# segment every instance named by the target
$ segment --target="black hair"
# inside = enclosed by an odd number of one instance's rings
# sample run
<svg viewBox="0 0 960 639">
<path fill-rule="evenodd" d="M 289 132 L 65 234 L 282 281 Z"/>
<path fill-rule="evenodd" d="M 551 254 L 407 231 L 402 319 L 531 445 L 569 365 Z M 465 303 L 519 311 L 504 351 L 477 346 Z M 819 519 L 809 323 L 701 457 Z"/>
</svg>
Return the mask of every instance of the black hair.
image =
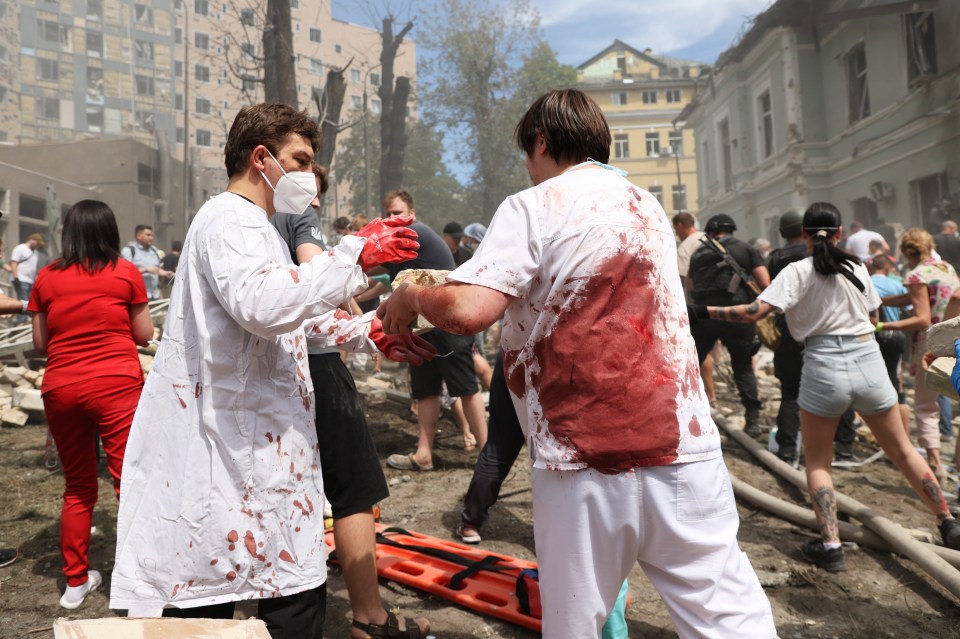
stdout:
<svg viewBox="0 0 960 639">
<path fill-rule="evenodd" d="M 50 269 L 55 270 L 62 270 L 75 265 L 91 274 L 95 274 L 108 266 L 116 267 L 120 254 L 120 244 L 119 231 L 114 214 L 110 207 L 103 202 L 94 200 L 81 200 L 72 206 L 64 216 L 63 221 L 61 257 L 50 264 Z"/>
<path fill-rule="evenodd" d="M 854 266 L 861 264 L 861 260 L 852 254 L 837 247 L 832 240 L 840 234 L 841 218 L 839 210 L 832 204 L 824 202 L 815 202 L 808 207 L 803 216 L 803 231 L 812 239 L 813 245 L 812 251 L 814 270 L 822 276 L 842 275 L 854 284 L 861 292 L 865 292 L 865 286 L 853 273 Z"/>
<path fill-rule="evenodd" d="M 153 230 L 152 226 L 145 224 L 140 224 L 135 227 L 135 235 L 139 235 L 142 232 L 148 230 L 152 231 Z"/>
</svg>

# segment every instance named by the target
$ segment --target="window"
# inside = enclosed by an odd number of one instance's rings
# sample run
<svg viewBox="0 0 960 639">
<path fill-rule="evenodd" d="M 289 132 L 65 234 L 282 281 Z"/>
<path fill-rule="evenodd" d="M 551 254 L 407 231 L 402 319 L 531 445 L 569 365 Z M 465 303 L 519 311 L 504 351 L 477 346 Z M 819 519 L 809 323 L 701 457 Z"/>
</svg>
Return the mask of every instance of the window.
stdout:
<svg viewBox="0 0 960 639">
<path fill-rule="evenodd" d="M 241 43 L 240 47 L 243 58 L 249 60 L 255 60 L 256 56 L 256 46 L 254 43 L 246 42 L 245 43 Z"/>
<path fill-rule="evenodd" d="M 39 38 L 44 42 L 49 44 L 64 45 L 68 44 L 68 27 L 52 21 L 37 19 L 37 26 Z"/>
<path fill-rule="evenodd" d="M 362 100 L 360 96 L 351 96 L 351 104 L 352 108 L 362 108 Z"/>
<path fill-rule="evenodd" d="M 672 186 L 673 211 L 684 211 L 686 208 L 686 187 L 682 184 Z"/>
<path fill-rule="evenodd" d="M 658 132 L 648 132 L 645 137 L 646 141 L 646 152 L 648 157 L 658 157 L 660 152 L 660 136 Z"/>
<path fill-rule="evenodd" d="M 617 66 L 618 70 L 620 70 L 622 74 L 625 74 L 627 70 L 625 54 L 619 53 L 616 58 Z"/>
<path fill-rule="evenodd" d="M 342 53 L 342 49 L 341 45 L 337 44 L 335 46 L 335 51 L 337 54 L 341 54 Z"/>
<path fill-rule="evenodd" d="M 195 104 L 195 109 L 198 114 L 211 114 L 211 103 L 209 99 L 203 98 L 197 98 Z"/>
<path fill-rule="evenodd" d="M 184 127 L 176 127 L 176 144 L 180 144 L 184 143 Z"/>
<path fill-rule="evenodd" d="M 729 125 L 729 121 L 725 117 L 718 125 L 718 136 L 722 155 L 721 159 L 722 163 L 722 175 L 724 188 L 728 191 L 732 189 L 733 185 L 732 164 L 732 150 Z"/>
<path fill-rule="evenodd" d="M 316 74 L 323 74 L 323 65 L 321 59 L 311 58 L 310 61 L 310 72 Z"/>
<path fill-rule="evenodd" d="M 103 70 L 98 68 L 87 65 L 86 69 L 87 91 L 87 99 L 97 102 L 102 102 L 103 92 Z"/>
<path fill-rule="evenodd" d="M 711 176 L 711 165 L 709 153 L 709 143 L 705 140 L 701 144 L 702 150 L 700 155 L 701 161 L 701 170 L 704 176 L 708 181 Z"/>
<path fill-rule="evenodd" d="M 136 40 L 134 43 L 135 59 L 139 62 L 149 62 L 154 60 L 154 46 L 152 42 Z"/>
<path fill-rule="evenodd" d="M 381 82 L 379 73 L 372 72 L 369 77 L 371 85 L 375 87 L 379 87 Z"/>
<path fill-rule="evenodd" d="M 663 187 L 658 185 L 654 185 L 649 187 L 648 191 L 657 199 L 661 206 L 663 205 Z"/>
<path fill-rule="evenodd" d="M 103 4 L 102 0 L 87 0 L 86 13 L 86 19 L 102 19 L 103 15 Z"/>
<path fill-rule="evenodd" d="M 184 95 L 179 93 L 175 94 L 175 110 L 181 111 L 184 110 Z"/>
<path fill-rule="evenodd" d="M 381 101 L 377 98 L 372 99 L 370 104 L 372 112 L 377 114 L 381 113 Z"/>
<path fill-rule="evenodd" d="M 243 26 L 256 26 L 256 15 L 252 9 L 241 9 L 240 14 L 240 21 Z"/>
<path fill-rule="evenodd" d="M 101 106 L 92 106 L 88 105 L 86 108 L 86 118 L 87 130 L 93 132 L 98 132 L 102 131 L 104 124 L 104 108 Z"/>
<path fill-rule="evenodd" d="M 294 9 L 299 8 L 299 0 L 290 0 L 290 5 L 292 9 Z"/>
<path fill-rule="evenodd" d="M 658 92 L 655 90 L 647 90 L 642 92 L 642 100 L 643 104 L 656 104 Z"/>
<path fill-rule="evenodd" d="M 197 129 L 195 133 L 196 146 L 208 147 L 211 146 L 211 133 L 209 130 L 201 129 Z"/>
<path fill-rule="evenodd" d="M 846 57 L 849 109 L 849 123 L 852 124 L 870 116 L 870 106 L 867 76 L 867 64 L 865 52 L 865 46 L 861 43 L 850 50 Z"/>
<path fill-rule="evenodd" d="M 103 57 L 104 47 L 103 36 L 102 32 L 88 31 L 85 33 L 86 51 L 87 57 L 94 57 L 99 58 Z"/>
<path fill-rule="evenodd" d="M 614 143 L 615 159 L 626 159 L 630 157 L 629 152 L 629 138 L 628 134 L 614 134 Z"/>
<path fill-rule="evenodd" d="M 179 78 L 183 76 L 183 61 L 174 61 L 175 72 L 175 76 Z"/>
<path fill-rule="evenodd" d="M 204 50 L 209 50 L 210 40 L 209 35 L 205 33 L 200 33 L 195 33 L 194 44 L 196 48 Z"/>
<path fill-rule="evenodd" d="M 758 97 L 757 104 L 757 109 L 760 120 L 761 137 L 760 141 L 762 158 L 768 158 L 774 153 L 774 137 L 772 108 L 770 91 L 768 89 Z"/>
<path fill-rule="evenodd" d="M 152 132 L 155 128 L 155 113 L 148 111 L 143 111 L 139 110 L 135 112 L 135 119 L 137 127 L 146 131 Z"/>
<path fill-rule="evenodd" d="M 201 65 L 197 64 L 199 65 L 195 65 L 195 71 L 194 75 L 196 81 L 203 82 L 210 82 L 210 68 L 205 65 Z"/>
<path fill-rule="evenodd" d="M 928 227 L 939 226 L 946 218 L 948 211 L 943 210 L 943 204 L 949 203 L 949 191 L 948 176 L 945 172 L 931 175 L 910 182 L 910 188 L 913 202 L 915 226 Z"/>
<path fill-rule="evenodd" d="M 49 120 L 59 120 L 60 116 L 60 103 L 59 99 L 47 97 L 39 97 L 38 112 L 38 117 Z"/>
<path fill-rule="evenodd" d="M 316 28 L 309 28 L 309 39 L 311 42 L 318 43 L 322 42 L 322 33 L 320 29 Z"/>
<path fill-rule="evenodd" d="M 143 26 L 148 26 L 153 25 L 154 21 L 153 9 L 149 5 L 141 4 L 135 4 L 135 19 L 137 24 Z"/>
<path fill-rule="evenodd" d="M 681 102 L 682 97 L 682 93 L 680 89 L 669 89 L 665 91 L 665 98 L 667 103 L 677 103 Z"/>
<path fill-rule="evenodd" d="M 934 28 L 933 11 L 913 13 L 904 16 L 908 65 L 908 83 L 911 88 L 924 79 L 923 78 L 938 74 L 938 66 L 936 42 Z"/>
<path fill-rule="evenodd" d="M 36 59 L 36 79 L 50 81 L 54 81 L 59 79 L 59 61 L 40 58 Z"/>
<path fill-rule="evenodd" d="M 198 15 L 202 15 L 204 16 L 209 15 L 209 4 L 207 0 L 194 0 L 194 12 Z"/>
<path fill-rule="evenodd" d="M 351 81 L 357 83 L 361 82 L 361 73 L 359 69 L 351 69 Z"/>
<path fill-rule="evenodd" d="M 615 92 L 611 94 L 611 101 L 614 106 L 621 106 L 627 104 L 627 92 Z"/>
<path fill-rule="evenodd" d="M 684 156 L 683 143 L 683 136 L 682 131 L 670 131 L 668 134 L 668 142 L 672 153 L 678 156 Z"/>
<path fill-rule="evenodd" d="M 242 90 L 246 92 L 255 92 L 257 87 L 257 79 L 253 76 L 247 74 L 241 77 L 242 85 Z"/>
<path fill-rule="evenodd" d="M 151 96 L 155 95 L 155 87 L 154 78 L 152 77 L 140 75 L 135 75 L 136 93 L 138 95 L 147 96 Z"/>
<path fill-rule="evenodd" d="M 149 196 L 154 195 L 154 186 L 157 182 L 158 172 L 157 170 L 146 164 L 138 162 L 138 193 L 142 195 Z"/>
</svg>

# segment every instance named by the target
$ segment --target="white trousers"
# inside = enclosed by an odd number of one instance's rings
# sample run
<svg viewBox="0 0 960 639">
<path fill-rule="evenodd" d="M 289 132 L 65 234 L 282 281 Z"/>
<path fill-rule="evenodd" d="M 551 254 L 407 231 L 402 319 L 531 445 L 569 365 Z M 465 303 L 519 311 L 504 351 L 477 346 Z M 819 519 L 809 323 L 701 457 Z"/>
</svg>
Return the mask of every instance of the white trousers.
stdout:
<svg viewBox="0 0 960 639">
<path fill-rule="evenodd" d="M 604 474 L 593 470 L 573 471 L 533 470 L 532 479 L 536 552 L 539 564 L 541 601 L 543 609 L 543 636 L 548 639 L 600 637 L 601 629 L 615 602 L 621 585 L 637 561 L 664 600 L 681 638 L 741 638 L 763 639 L 776 637 L 770 604 L 746 555 L 740 550 L 736 538 L 739 520 L 727 470 L 721 457 L 707 461 L 639 469 L 618 474 Z"/>
</svg>

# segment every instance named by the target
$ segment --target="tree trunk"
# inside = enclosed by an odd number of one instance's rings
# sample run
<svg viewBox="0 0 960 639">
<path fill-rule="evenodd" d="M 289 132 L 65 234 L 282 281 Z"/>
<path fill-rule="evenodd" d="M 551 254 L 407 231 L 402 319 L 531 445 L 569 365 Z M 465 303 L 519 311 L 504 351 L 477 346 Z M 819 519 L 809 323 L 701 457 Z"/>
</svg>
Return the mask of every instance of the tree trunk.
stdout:
<svg viewBox="0 0 960 639">
<path fill-rule="evenodd" d="M 266 101 L 287 104 L 298 109 L 298 99 L 295 72 L 295 57 L 293 49 L 290 0 L 268 0 L 266 18 L 263 34 L 264 67 L 263 74 Z"/>
<path fill-rule="evenodd" d="M 316 163 L 329 169 L 336 150 L 336 145 L 340 116 L 345 95 L 346 85 L 344 78 L 344 69 L 332 69 L 328 71 L 326 85 L 321 97 L 318 97 L 318 108 L 322 119 L 321 123 L 322 139 L 320 151 L 315 159 Z"/>
<path fill-rule="evenodd" d="M 380 180 L 381 200 L 387 192 L 403 187 L 403 180 L 405 148 L 407 143 L 406 120 L 406 104 L 410 93 L 411 83 L 408 77 L 402 76 L 397 79 L 393 99 L 393 103 L 389 116 L 392 121 L 389 125 L 391 140 L 390 145 L 382 144 Z"/>
</svg>

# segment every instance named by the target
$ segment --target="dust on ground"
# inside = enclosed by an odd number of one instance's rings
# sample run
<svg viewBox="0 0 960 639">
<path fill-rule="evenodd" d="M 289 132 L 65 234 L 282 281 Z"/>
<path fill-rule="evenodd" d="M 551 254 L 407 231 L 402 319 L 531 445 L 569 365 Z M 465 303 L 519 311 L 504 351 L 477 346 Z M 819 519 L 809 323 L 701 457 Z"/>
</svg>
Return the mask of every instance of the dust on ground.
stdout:
<svg viewBox="0 0 960 639">
<path fill-rule="evenodd" d="M 738 502 L 741 524 L 739 540 L 755 569 L 767 579 L 784 583 L 766 588 L 780 636 L 786 639 L 915 637 L 920 638 L 960 638 L 960 610 L 955 599 L 909 560 L 866 549 L 847 549 L 848 573 L 833 575 L 811 567 L 800 559 L 799 546 L 815 534 Z M 91 566 L 104 574 L 104 586 L 75 611 L 62 610 L 57 603 L 64 586 L 59 551 L 59 513 L 63 483 L 62 473 L 46 471 L 42 462 L 47 428 L 40 422 L 20 428 L 0 428 L 0 546 L 19 546 L 21 557 L 16 563 L 0 570 L 0 637 L 14 639 L 52 637 L 52 624 L 59 616 L 72 619 L 112 616 L 108 596 L 116 535 L 116 503 L 108 473 L 102 467 L 100 499 L 94 514 L 90 554 Z M 415 473 L 386 470 L 392 495 L 381 504 L 384 523 L 448 539 L 459 520 L 460 500 L 469 483 L 476 452 L 465 452 L 455 425 L 443 418 L 436 442 L 435 471 Z M 896 469 L 882 460 L 857 470 L 835 470 L 836 488 L 909 528 L 925 528 L 936 534 L 935 522 Z M 385 580 L 380 589 L 389 606 L 430 618 L 433 634 L 441 639 L 477 637 L 526 638 L 538 635 Z M 528 463 L 522 453 L 484 527 L 482 548 L 526 559 L 534 559 Z M 677 636 L 666 608 L 640 569 L 635 568 L 629 579 L 631 600 L 627 615 L 630 637 L 659 639 Z M 411 452 L 415 446 L 417 426 L 403 416 L 407 407 L 386 402 L 368 406 L 368 418 L 382 460 L 394 452 Z M 732 474 L 771 494 L 806 506 L 806 497 L 788 483 L 774 478 L 734 441 L 724 441 L 724 457 Z M 337 568 L 330 569 L 326 637 L 349 637 L 350 616 L 345 587 Z M 767 402 L 763 419 L 768 426 L 774 423 L 776 402 Z M 870 443 L 857 442 L 856 453 L 863 459 L 876 450 Z M 737 404 L 721 400 L 721 409 L 736 418 Z M 776 397 L 775 385 L 760 379 L 766 397 Z M 722 382 L 717 395 L 731 395 Z M 391 372 L 399 386 L 403 374 Z M 956 483 L 951 483 L 948 494 L 956 495 Z"/>
</svg>

